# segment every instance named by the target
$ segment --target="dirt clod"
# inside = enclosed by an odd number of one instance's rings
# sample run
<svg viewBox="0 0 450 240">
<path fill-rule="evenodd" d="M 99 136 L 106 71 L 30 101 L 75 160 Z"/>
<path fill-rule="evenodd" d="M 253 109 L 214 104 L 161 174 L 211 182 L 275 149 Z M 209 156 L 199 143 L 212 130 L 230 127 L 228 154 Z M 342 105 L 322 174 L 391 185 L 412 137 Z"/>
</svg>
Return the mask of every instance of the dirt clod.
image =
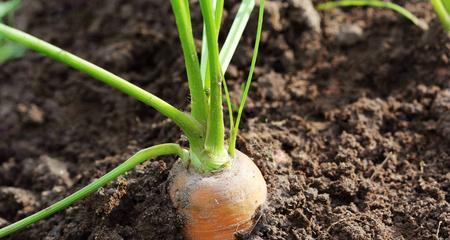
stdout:
<svg viewBox="0 0 450 240">
<path fill-rule="evenodd" d="M 363 38 L 363 30 L 358 25 L 352 24 L 349 25 L 347 24 L 341 26 L 339 31 L 337 35 L 337 39 L 338 43 L 344 46 L 349 46 L 354 44 L 362 40 Z"/>
</svg>

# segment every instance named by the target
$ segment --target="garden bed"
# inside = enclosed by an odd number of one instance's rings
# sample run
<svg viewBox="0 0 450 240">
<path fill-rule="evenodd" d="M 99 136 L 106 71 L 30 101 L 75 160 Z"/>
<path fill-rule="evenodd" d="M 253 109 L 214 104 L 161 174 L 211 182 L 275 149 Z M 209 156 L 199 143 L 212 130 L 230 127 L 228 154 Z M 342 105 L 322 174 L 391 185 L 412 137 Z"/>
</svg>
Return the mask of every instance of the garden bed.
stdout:
<svg viewBox="0 0 450 240">
<path fill-rule="evenodd" d="M 450 38 L 441 30 L 428 1 L 399 1 L 415 14 L 430 23 L 430 30 L 426 33 L 390 10 L 366 8 L 336 9 L 320 13 L 321 22 L 305 10 L 304 1 L 268 1 L 260 55 L 237 147 L 253 159 L 260 168 L 269 186 L 268 203 L 253 232 L 240 237 L 248 239 L 423 239 L 450 238 Z M 184 143 L 175 125 L 148 107 L 84 75 L 30 51 L 24 58 L 0 66 L 0 226 L 19 219 L 48 205 L 99 177 L 141 148 L 164 142 Z M 169 0 L 108 1 L 24 0 L 15 22 L 18 27 L 96 63 L 186 110 L 188 102 L 182 55 Z M 181 239 L 180 232 L 183 221 L 176 213 L 168 198 L 166 180 L 175 158 L 158 158 L 139 167 L 72 207 L 13 235 L 8 239 Z M 235 101 L 249 65 L 256 21 L 252 22 L 227 75 L 230 91 Z M 234 1 L 225 1 L 228 14 L 235 13 Z M 200 21 L 197 13 L 193 21 Z M 197 37 L 202 29 L 196 29 Z"/>
</svg>

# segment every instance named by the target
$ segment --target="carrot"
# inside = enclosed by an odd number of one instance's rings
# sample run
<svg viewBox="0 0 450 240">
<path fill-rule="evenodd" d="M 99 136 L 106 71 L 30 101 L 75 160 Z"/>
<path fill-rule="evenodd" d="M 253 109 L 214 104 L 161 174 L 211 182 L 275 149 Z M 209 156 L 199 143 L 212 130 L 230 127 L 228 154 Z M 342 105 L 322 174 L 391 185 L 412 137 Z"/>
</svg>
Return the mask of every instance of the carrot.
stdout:
<svg viewBox="0 0 450 240">
<path fill-rule="evenodd" d="M 267 188 L 266 183 L 260 171 L 250 158 L 237 150 L 236 155 L 232 163 L 231 167 L 224 169 L 220 172 L 205 176 L 191 168 L 187 168 L 181 161 L 177 162 L 171 170 L 169 188 L 169 193 L 173 204 L 183 216 L 185 220 L 184 232 L 188 239 L 205 240 L 219 239 L 224 240 L 229 239 L 233 239 L 236 232 L 250 230 L 254 224 L 254 217 L 265 203 L 267 192 Z"/>
</svg>

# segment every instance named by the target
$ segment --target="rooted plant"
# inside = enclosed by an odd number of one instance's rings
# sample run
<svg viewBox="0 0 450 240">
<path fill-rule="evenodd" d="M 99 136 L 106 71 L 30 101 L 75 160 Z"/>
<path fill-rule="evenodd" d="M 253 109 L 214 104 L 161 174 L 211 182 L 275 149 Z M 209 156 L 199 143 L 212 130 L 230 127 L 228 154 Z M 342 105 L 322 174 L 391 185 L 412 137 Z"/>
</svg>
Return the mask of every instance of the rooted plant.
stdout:
<svg viewBox="0 0 450 240">
<path fill-rule="evenodd" d="M 184 232 L 187 239 L 233 239 L 236 232 L 250 230 L 254 224 L 254 217 L 266 200 L 267 189 L 265 181 L 256 165 L 244 154 L 235 149 L 240 121 L 255 67 L 261 34 L 264 9 L 264 0 L 260 1 L 257 31 L 252 61 L 236 117 L 232 110 L 230 98 L 226 86 L 224 75 L 238 44 L 255 4 L 255 0 L 243 0 L 220 52 L 218 36 L 222 19 L 224 1 L 199 0 L 200 7 L 203 18 L 203 43 L 200 62 L 197 53 L 192 28 L 189 2 L 185 0 L 171 0 L 184 56 L 191 101 L 191 112 L 187 113 L 179 110 L 163 100 L 141 88 L 89 62 L 28 34 L 0 23 L 0 36 L 14 42 L 18 43 L 68 65 L 93 77 L 119 90 L 152 107 L 173 121 L 188 139 L 189 147 L 186 149 L 175 143 L 160 144 L 142 150 L 108 173 L 90 184 L 47 208 L 8 226 L 0 229 L 0 237 L 6 236 L 65 208 L 74 203 L 143 162 L 153 157 L 165 155 L 176 155 L 180 158 L 171 171 L 169 185 L 169 194 L 173 204 L 185 219 Z M 225 140 L 225 131 L 223 115 L 222 88 L 224 88 L 229 116 L 229 138 Z"/>
</svg>

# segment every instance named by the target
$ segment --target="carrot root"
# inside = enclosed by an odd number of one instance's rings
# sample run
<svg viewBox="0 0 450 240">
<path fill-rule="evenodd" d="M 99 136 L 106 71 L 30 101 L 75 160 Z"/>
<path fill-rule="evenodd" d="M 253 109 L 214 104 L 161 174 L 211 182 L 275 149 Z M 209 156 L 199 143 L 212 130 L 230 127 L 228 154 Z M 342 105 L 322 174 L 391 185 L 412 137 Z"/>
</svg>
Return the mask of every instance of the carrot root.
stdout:
<svg viewBox="0 0 450 240">
<path fill-rule="evenodd" d="M 169 189 L 169 193 L 173 204 L 185 219 L 184 231 L 187 239 L 204 240 L 225 239 L 235 239 L 235 233 L 250 230 L 254 224 L 254 216 L 265 202 L 267 194 L 267 188 L 266 183 L 261 173 L 253 161 L 244 154 L 236 150 L 236 156 L 231 166 L 217 173 L 213 173 L 205 176 L 192 169 L 187 168 L 181 162 L 177 162 L 172 169 L 170 178 Z"/>
</svg>

